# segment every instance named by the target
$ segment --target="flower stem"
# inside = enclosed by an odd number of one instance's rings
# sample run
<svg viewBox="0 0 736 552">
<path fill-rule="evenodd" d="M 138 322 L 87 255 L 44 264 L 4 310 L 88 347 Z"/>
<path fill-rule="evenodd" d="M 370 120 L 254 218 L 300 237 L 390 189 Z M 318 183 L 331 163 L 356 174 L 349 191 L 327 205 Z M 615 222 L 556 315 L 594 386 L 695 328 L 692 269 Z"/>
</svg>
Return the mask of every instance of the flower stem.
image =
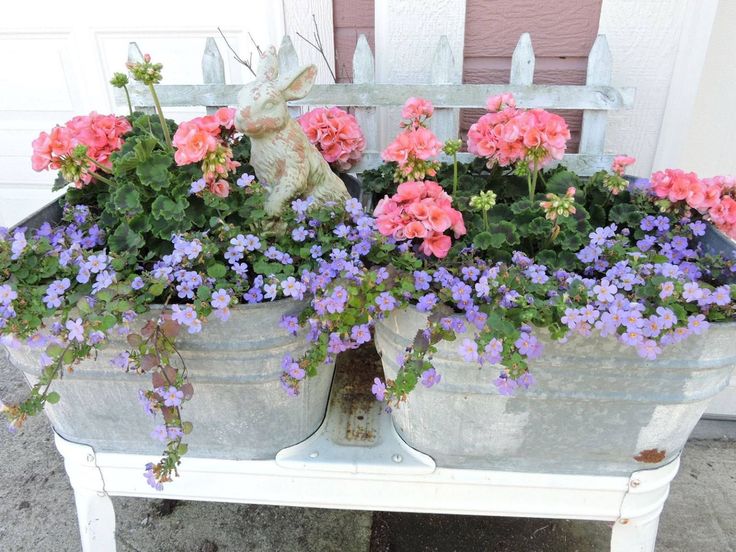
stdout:
<svg viewBox="0 0 736 552">
<path fill-rule="evenodd" d="M 166 143 L 169 148 L 173 149 L 173 148 L 169 131 L 162 109 L 161 105 L 153 84 L 149 84 L 149 88 L 151 92 L 154 102 L 159 118 L 161 124 L 164 137 Z"/>
<path fill-rule="evenodd" d="M 112 174 L 110 169 L 109 168 L 104 166 L 98 162 L 96 160 L 85 154 L 85 160 L 90 162 L 103 171 L 108 174 Z"/>
<path fill-rule="evenodd" d="M 529 198 L 533 203 L 535 193 L 536 185 L 538 174 L 538 170 L 533 170 L 535 171 L 530 171 L 527 175 L 529 194 Z"/>
<path fill-rule="evenodd" d="M 488 214 L 488 210 L 484 209 L 483 212 L 483 216 L 484 228 L 487 232 L 489 229 Z"/>
<path fill-rule="evenodd" d="M 458 177 L 457 153 L 453 153 L 453 197 L 457 194 Z"/>
<path fill-rule="evenodd" d="M 129 93 L 127 86 L 123 86 L 123 89 L 125 93 L 128 106 L 131 118 L 133 115 L 133 110 L 131 101 Z"/>
<path fill-rule="evenodd" d="M 109 185 L 110 186 L 114 186 L 115 184 L 113 181 L 106 177 L 96 172 L 92 174 L 93 178 Z"/>
</svg>

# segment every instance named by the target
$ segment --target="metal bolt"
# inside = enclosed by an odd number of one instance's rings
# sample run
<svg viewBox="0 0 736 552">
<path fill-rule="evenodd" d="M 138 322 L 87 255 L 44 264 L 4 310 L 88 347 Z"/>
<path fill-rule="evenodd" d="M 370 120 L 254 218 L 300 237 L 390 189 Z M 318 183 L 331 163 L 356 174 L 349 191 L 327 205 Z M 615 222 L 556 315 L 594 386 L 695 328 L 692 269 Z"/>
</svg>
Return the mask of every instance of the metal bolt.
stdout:
<svg viewBox="0 0 736 552">
<path fill-rule="evenodd" d="M 392 457 L 392 461 L 396 463 L 401 463 L 403 460 L 402 456 L 399 454 L 394 454 Z"/>
<path fill-rule="evenodd" d="M 629 519 L 625 518 L 621 519 L 618 521 L 623 525 L 625 525 L 629 523 Z"/>
<path fill-rule="evenodd" d="M 638 487 L 641 483 L 640 480 L 635 480 L 637 479 L 630 481 L 630 485 L 633 489 L 634 488 Z"/>
<path fill-rule="evenodd" d="M 90 463 L 94 463 L 95 459 L 94 455 L 92 454 L 88 454 L 86 458 L 87 462 Z"/>
<path fill-rule="evenodd" d="M 318 451 L 314 451 L 309 454 L 310 459 L 311 458 L 317 458 L 319 456 L 319 452 Z"/>
</svg>

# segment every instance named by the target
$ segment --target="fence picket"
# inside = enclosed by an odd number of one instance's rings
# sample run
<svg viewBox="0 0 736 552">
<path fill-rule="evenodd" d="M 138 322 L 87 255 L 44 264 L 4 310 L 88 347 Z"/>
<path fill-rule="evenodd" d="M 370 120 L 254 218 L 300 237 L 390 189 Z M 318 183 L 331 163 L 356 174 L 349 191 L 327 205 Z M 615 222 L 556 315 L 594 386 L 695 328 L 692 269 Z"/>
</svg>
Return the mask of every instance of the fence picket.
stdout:
<svg viewBox="0 0 736 552">
<path fill-rule="evenodd" d="M 154 113 L 153 103 L 150 92 L 147 88 L 142 88 L 144 96 L 141 98 L 134 97 L 134 95 L 131 96 L 131 103 L 135 110 L 147 113 Z M 128 54 L 127 61 L 130 63 L 139 63 L 145 61 L 142 52 L 136 42 L 132 42 L 129 42 L 128 49 Z M 131 88 L 135 88 L 135 82 Z"/>
<path fill-rule="evenodd" d="M 523 33 L 520 37 L 514 50 L 512 57 L 512 62 L 510 74 L 510 85 L 528 86 L 532 86 L 535 66 L 535 57 L 531 40 L 529 33 Z"/>
<path fill-rule="evenodd" d="M 485 107 L 486 97 L 508 91 L 514 94 L 519 106 L 552 109 L 571 109 L 584 110 L 580 153 L 565 155 L 563 162 L 583 176 L 610 167 L 613 156 L 603 153 L 608 111 L 632 106 L 634 97 L 634 88 L 618 88 L 610 86 L 612 58 L 605 36 L 599 35 L 590 52 L 586 85 L 534 85 L 535 58 L 530 35 L 524 32 L 520 37 L 513 54 L 509 84 L 465 84 L 453 83 L 454 60 L 446 37 L 442 36 L 435 51 L 430 84 L 392 84 L 376 83 L 374 56 L 364 34 L 358 38 L 353 59 L 353 84 L 315 85 L 307 98 L 290 103 L 289 111 L 292 116 L 299 116 L 302 106 L 336 105 L 353 108 L 366 139 L 366 152 L 355 172 L 376 167 L 381 163 L 380 152 L 384 144 L 380 143 L 378 108 L 401 106 L 409 96 L 424 97 L 433 102 L 436 109 L 432 126 L 441 141 L 457 136 L 457 109 Z M 157 92 L 162 104 L 167 107 L 188 106 L 208 106 L 234 105 L 241 85 L 224 85 L 224 63 L 213 38 L 207 40 L 202 66 L 205 85 L 157 85 Z M 285 36 L 279 50 L 280 74 L 292 73 L 300 67 L 297 54 L 289 37 Z M 131 102 L 138 109 L 150 112 L 153 103 L 148 89 L 138 83 L 130 83 Z M 136 43 L 131 42 L 128 51 L 129 61 L 141 61 L 143 56 Z M 115 89 L 116 99 L 122 105 L 125 101 L 122 91 Z M 461 154 L 464 161 L 469 154 Z"/>
<path fill-rule="evenodd" d="M 432 84 L 453 84 L 454 77 L 453 76 L 455 63 L 447 36 L 443 34 L 440 38 L 433 58 L 431 80 Z M 437 108 L 431 120 L 431 127 L 441 142 L 444 142 L 449 139 L 457 138 L 459 131 L 459 109 Z"/>
<path fill-rule="evenodd" d="M 605 144 L 605 134 L 607 122 L 607 112 L 600 110 L 584 110 L 579 151 L 582 153 L 599 154 L 603 153 Z M 612 68 L 613 61 L 611 52 L 605 35 L 598 35 L 590 52 L 588 60 L 586 85 L 609 85 L 611 80 Z"/>
<path fill-rule="evenodd" d="M 214 37 L 207 37 L 205 48 L 203 55 L 202 64 L 203 83 L 207 84 L 225 84 L 225 79 L 224 62 Z M 223 106 L 206 106 L 206 110 L 207 114 L 214 114 L 217 109 Z"/>
<path fill-rule="evenodd" d="M 299 67 L 299 59 L 291 39 L 288 35 L 284 35 L 278 51 L 279 69 L 279 76 L 296 74 Z M 302 107 L 290 105 L 288 109 L 292 118 L 298 118 L 302 113 Z"/>
<path fill-rule="evenodd" d="M 375 71 L 374 58 L 365 34 L 361 34 L 358 39 L 353 57 L 353 84 L 361 86 L 367 89 L 372 87 L 375 82 Z M 366 151 L 371 152 L 379 152 L 378 118 L 375 107 L 355 107 L 354 114 L 363 132 L 366 143 Z"/>
</svg>

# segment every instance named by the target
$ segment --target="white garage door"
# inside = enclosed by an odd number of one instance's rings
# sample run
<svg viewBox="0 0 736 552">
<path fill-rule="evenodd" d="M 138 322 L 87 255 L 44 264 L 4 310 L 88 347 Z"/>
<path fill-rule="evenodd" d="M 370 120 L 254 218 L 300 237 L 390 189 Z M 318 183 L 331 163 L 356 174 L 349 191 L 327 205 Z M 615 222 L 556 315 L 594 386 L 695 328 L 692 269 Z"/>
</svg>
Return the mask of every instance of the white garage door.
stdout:
<svg viewBox="0 0 736 552">
<path fill-rule="evenodd" d="M 226 82 L 241 83 L 252 78 L 245 68 L 234 60 L 217 31 L 218 26 L 224 31 L 233 47 L 245 57 L 255 49 L 247 33 L 261 45 L 279 44 L 284 31 L 283 3 L 264 0 L 172 3 L 134 0 L 122 3 L 80 2 L 70 4 L 47 0 L 31 2 L 16 2 L 3 6 L 3 16 L 0 25 L 0 106 L 0 226 L 9 226 L 52 199 L 51 184 L 55 175 L 49 172 L 36 173 L 30 168 L 31 143 L 42 130 L 49 131 L 55 124 L 62 124 L 75 115 L 91 112 L 126 114 L 125 106 L 114 106 L 109 80 L 115 71 L 124 71 L 129 41 L 136 41 L 142 50 L 164 64 L 164 83 L 201 83 L 201 60 L 206 37 L 215 35 L 225 62 Z M 168 111 L 166 115 L 177 120 L 193 116 L 195 111 Z"/>
</svg>

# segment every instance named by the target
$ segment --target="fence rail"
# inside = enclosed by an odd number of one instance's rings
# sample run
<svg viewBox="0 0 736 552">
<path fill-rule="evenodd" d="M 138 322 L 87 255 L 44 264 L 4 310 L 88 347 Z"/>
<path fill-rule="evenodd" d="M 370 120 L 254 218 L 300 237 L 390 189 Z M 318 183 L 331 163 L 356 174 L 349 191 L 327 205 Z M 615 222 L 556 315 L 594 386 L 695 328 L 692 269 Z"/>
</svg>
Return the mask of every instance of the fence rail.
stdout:
<svg viewBox="0 0 736 552">
<path fill-rule="evenodd" d="M 386 144 L 380 144 L 379 125 L 380 108 L 401 106 L 409 96 L 419 96 L 431 100 L 436 109 L 432 121 L 432 129 L 441 140 L 457 137 L 459 130 L 459 108 L 484 108 L 487 97 L 505 92 L 513 92 L 519 106 L 552 109 L 584 110 L 579 153 L 565 155 L 563 163 L 580 174 L 587 175 L 610 166 L 613 155 L 604 153 L 607 112 L 633 106 L 635 92 L 634 88 L 619 88 L 611 86 L 612 58 L 605 36 L 599 34 L 591 50 L 588 61 L 586 85 L 547 85 L 533 84 L 535 60 L 530 34 L 523 33 L 513 53 L 509 84 L 448 84 L 455 63 L 446 37 L 441 37 L 435 51 L 430 84 L 404 84 L 376 83 L 374 58 L 365 36 L 361 35 L 357 43 L 353 59 L 353 84 L 315 85 L 306 98 L 289 103 L 292 116 L 298 116 L 304 106 L 336 105 L 353 108 L 366 138 L 366 152 L 356 172 L 381 164 L 380 152 Z M 205 106 L 209 114 L 221 106 L 236 105 L 237 95 L 242 85 L 226 84 L 223 59 L 214 39 L 208 37 L 202 61 L 203 84 L 185 85 L 157 85 L 157 91 L 162 105 L 170 107 Z M 280 71 L 293 71 L 300 64 L 289 37 L 285 36 L 279 50 Z M 134 84 L 130 89 L 131 101 L 136 108 L 151 109 L 153 102 L 148 89 Z M 128 59 L 135 62 L 143 57 L 136 43 L 130 43 Z M 116 91 L 118 103 L 125 102 L 120 91 Z M 468 160 L 473 155 L 461 154 L 461 159 Z"/>
</svg>

